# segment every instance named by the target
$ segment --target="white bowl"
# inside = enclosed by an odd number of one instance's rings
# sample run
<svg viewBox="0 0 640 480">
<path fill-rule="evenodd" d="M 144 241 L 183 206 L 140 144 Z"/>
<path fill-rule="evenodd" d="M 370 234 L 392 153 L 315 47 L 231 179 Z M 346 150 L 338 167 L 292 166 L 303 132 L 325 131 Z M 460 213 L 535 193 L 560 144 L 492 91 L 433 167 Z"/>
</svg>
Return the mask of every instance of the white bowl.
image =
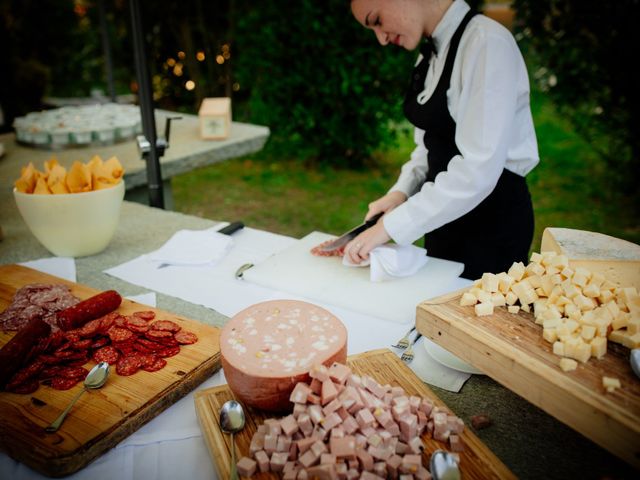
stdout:
<svg viewBox="0 0 640 480">
<path fill-rule="evenodd" d="M 21 193 L 14 189 L 14 196 L 18 210 L 28 227 L 40 243 L 55 256 L 78 257 L 96 254 L 104 250 L 112 238 L 118 224 L 121 206 L 125 191 L 124 181 L 122 180 L 110 188 L 90 192 L 46 195 Z"/>
</svg>

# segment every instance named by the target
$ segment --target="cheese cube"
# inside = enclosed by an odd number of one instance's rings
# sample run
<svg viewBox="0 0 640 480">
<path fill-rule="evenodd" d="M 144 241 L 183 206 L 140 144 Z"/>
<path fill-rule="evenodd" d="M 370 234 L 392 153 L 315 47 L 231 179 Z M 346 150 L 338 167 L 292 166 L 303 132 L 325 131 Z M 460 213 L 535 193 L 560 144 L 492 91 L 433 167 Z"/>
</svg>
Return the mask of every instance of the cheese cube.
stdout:
<svg viewBox="0 0 640 480">
<path fill-rule="evenodd" d="M 601 288 L 600 294 L 597 298 L 602 304 L 606 303 L 610 301 L 614 298 L 614 295 L 612 291 L 608 290 L 604 290 Z"/>
<path fill-rule="evenodd" d="M 627 333 L 626 329 L 622 329 L 618 330 L 615 330 L 609 333 L 607 339 L 615 343 L 621 344 L 625 344 L 624 343 L 626 339 Z"/>
<path fill-rule="evenodd" d="M 600 290 L 599 286 L 592 283 L 587 284 L 583 289 L 583 293 L 586 297 L 593 298 L 600 296 Z"/>
<path fill-rule="evenodd" d="M 607 348 L 607 343 L 606 338 L 602 337 L 597 337 L 592 339 L 590 343 L 591 351 L 591 356 L 597 358 L 602 358 L 606 354 Z"/>
<path fill-rule="evenodd" d="M 555 328 L 543 328 L 543 339 L 550 343 L 552 343 L 556 342 L 557 338 L 557 332 Z"/>
<path fill-rule="evenodd" d="M 572 304 L 574 303 L 567 297 L 563 295 L 560 295 L 556 300 L 555 302 L 554 302 L 556 306 L 563 306 L 567 305 Z"/>
<path fill-rule="evenodd" d="M 464 292 L 460 299 L 460 306 L 471 306 L 476 304 L 477 302 L 477 298 L 472 294 L 468 292 Z"/>
<path fill-rule="evenodd" d="M 581 294 L 579 294 L 572 299 L 574 303 L 580 310 L 585 311 L 594 309 L 596 305 L 593 300 Z"/>
<path fill-rule="evenodd" d="M 527 277 L 536 276 L 540 276 L 544 274 L 545 272 L 545 268 L 541 265 L 537 263 L 529 263 L 525 268 L 525 276 Z"/>
<path fill-rule="evenodd" d="M 568 266 L 569 265 L 569 261 L 567 256 L 565 255 L 559 254 L 561 255 L 557 255 L 551 259 L 551 261 L 550 265 L 559 268 L 563 268 Z"/>
<path fill-rule="evenodd" d="M 494 306 L 505 306 L 506 302 L 505 296 L 500 292 L 494 292 L 491 296 L 491 304 L 492 302 Z"/>
<path fill-rule="evenodd" d="M 520 281 L 522 278 L 525 272 L 525 267 L 523 263 L 521 262 L 514 262 L 507 272 L 509 276 L 513 278 L 516 281 Z"/>
<path fill-rule="evenodd" d="M 626 347 L 630 349 L 640 348 L 640 333 L 637 333 L 633 334 L 627 333 L 626 337 L 622 344 Z"/>
<path fill-rule="evenodd" d="M 594 338 L 595 336 L 596 331 L 596 327 L 589 325 L 584 325 L 580 330 L 580 334 L 583 339 L 586 340 L 590 340 Z"/>
<path fill-rule="evenodd" d="M 557 341 L 553 343 L 553 353 L 556 355 L 560 356 L 564 356 L 564 343 L 560 341 Z"/>
<path fill-rule="evenodd" d="M 612 319 L 616 317 L 620 310 L 620 309 L 616 302 L 612 301 L 610 301 L 603 305 L 608 311 L 611 315 Z"/>
<path fill-rule="evenodd" d="M 505 296 L 506 303 L 509 305 L 513 305 L 517 302 L 518 298 L 516 294 L 514 292 L 510 291 L 509 291 Z"/>
<path fill-rule="evenodd" d="M 479 290 L 476 296 L 479 302 L 486 303 L 490 303 L 491 301 L 491 293 L 488 292 L 484 290 Z"/>
<path fill-rule="evenodd" d="M 521 305 L 521 310 L 527 313 L 530 313 L 531 310 L 529 305 L 527 304 L 523 304 L 525 305 Z"/>
<path fill-rule="evenodd" d="M 558 320 L 562 318 L 562 316 L 559 311 L 557 307 L 554 305 L 549 305 L 544 312 L 545 313 L 541 313 L 541 316 L 543 320 Z"/>
<path fill-rule="evenodd" d="M 481 302 L 477 304 L 476 304 L 474 308 L 477 316 L 484 316 L 493 314 L 494 309 L 494 305 L 490 302 Z"/>
<path fill-rule="evenodd" d="M 577 286 L 569 281 L 570 280 L 566 280 L 562 282 L 562 288 L 565 296 L 571 299 L 573 299 L 579 295 L 581 294 L 581 289 Z"/>
<path fill-rule="evenodd" d="M 551 280 L 552 284 L 557 285 L 561 284 L 564 280 L 562 276 L 559 274 L 550 274 L 551 276 Z"/>
<path fill-rule="evenodd" d="M 638 293 L 635 287 L 627 287 L 619 289 L 621 290 L 618 296 L 624 301 L 627 305 L 633 301 L 633 299 L 638 297 Z"/>
<path fill-rule="evenodd" d="M 583 363 L 585 363 L 590 359 L 591 355 L 591 348 L 590 344 L 586 343 L 580 343 L 575 347 L 573 358 Z"/>
<path fill-rule="evenodd" d="M 499 291 L 506 295 L 509 291 L 511 287 L 515 280 L 505 272 L 502 272 L 497 275 L 499 280 L 499 286 L 498 284 Z"/>
<path fill-rule="evenodd" d="M 481 279 L 482 285 L 482 289 L 488 292 L 493 293 L 498 291 L 499 280 L 498 276 L 492 273 L 484 273 Z"/>
<path fill-rule="evenodd" d="M 574 274 L 574 270 L 567 266 L 560 272 L 563 277 L 565 277 L 565 279 L 571 279 Z"/>
<path fill-rule="evenodd" d="M 549 251 L 542 251 L 540 252 L 543 258 L 542 259 L 540 263 L 544 266 L 547 267 L 551 266 L 551 263 L 557 254 L 558 253 L 552 250 L 547 250 Z"/>
<path fill-rule="evenodd" d="M 612 392 L 617 388 L 621 388 L 621 384 L 619 379 L 611 377 L 603 376 L 602 379 L 602 383 L 607 392 L 611 393 Z"/>
<path fill-rule="evenodd" d="M 570 319 L 565 319 L 564 324 L 568 330 L 570 334 L 575 332 L 580 327 L 579 323 L 575 321 Z"/>
<path fill-rule="evenodd" d="M 518 305 L 509 305 L 507 308 L 508 312 L 513 314 L 517 314 L 519 312 L 520 308 Z"/>
<path fill-rule="evenodd" d="M 578 367 L 576 366 L 578 365 L 576 361 L 568 358 L 561 358 L 559 364 L 560 368 L 565 372 L 574 370 Z"/>
<path fill-rule="evenodd" d="M 530 258 L 530 262 L 541 264 L 543 259 L 543 255 L 541 253 L 533 252 L 532 253 Z"/>
</svg>

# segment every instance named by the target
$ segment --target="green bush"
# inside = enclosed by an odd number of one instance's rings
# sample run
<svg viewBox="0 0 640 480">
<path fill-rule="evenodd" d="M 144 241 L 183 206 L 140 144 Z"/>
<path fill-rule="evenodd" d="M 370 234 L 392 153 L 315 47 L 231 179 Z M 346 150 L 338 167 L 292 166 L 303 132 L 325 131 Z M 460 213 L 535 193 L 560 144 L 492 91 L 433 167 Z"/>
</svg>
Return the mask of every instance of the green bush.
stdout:
<svg viewBox="0 0 640 480">
<path fill-rule="evenodd" d="M 607 162 L 608 171 L 619 186 L 636 195 L 640 178 L 640 92 L 635 75 L 631 74 L 632 66 L 640 56 L 640 44 L 637 39 L 638 20 L 640 16 L 640 3 L 636 0 L 621 0 L 614 2 L 604 2 L 593 0 L 514 0 L 522 43 L 527 48 L 528 58 L 540 67 L 533 71 L 534 79 L 552 100 L 562 114 L 570 118 L 575 128 Z"/>
<path fill-rule="evenodd" d="M 272 130 L 270 149 L 302 160 L 327 162 L 347 167 L 360 167 L 375 149 L 393 145 L 395 126 L 403 118 L 401 103 L 415 54 L 392 47 L 381 48 L 373 34 L 359 25 L 351 15 L 348 1 L 338 0 L 288 2 L 283 0 L 256 4 L 239 5 L 237 22 L 235 78 L 239 81 L 241 91 L 248 90 L 247 116 L 252 122 L 267 124 Z"/>
</svg>

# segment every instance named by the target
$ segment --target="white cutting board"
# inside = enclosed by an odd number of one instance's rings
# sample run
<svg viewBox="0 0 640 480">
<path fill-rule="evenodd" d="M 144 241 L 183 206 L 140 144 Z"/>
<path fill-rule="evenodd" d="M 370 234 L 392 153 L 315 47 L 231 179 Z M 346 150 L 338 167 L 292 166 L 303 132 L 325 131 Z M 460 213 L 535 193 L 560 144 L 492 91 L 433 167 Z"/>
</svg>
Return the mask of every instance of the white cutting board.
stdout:
<svg viewBox="0 0 640 480">
<path fill-rule="evenodd" d="M 395 322 L 402 323 L 414 322 L 416 317 L 416 307 L 420 302 L 450 292 L 452 283 L 462 272 L 464 267 L 461 263 L 430 257 L 426 265 L 413 276 L 378 282 L 370 282 L 370 267 L 347 267 L 342 264 L 342 257 L 318 257 L 311 254 L 309 250 L 325 241 L 337 237 L 321 232 L 312 232 L 288 248 L 245 271 L 243 277 L 246 281 L 304 297 Z"/>
</svg>

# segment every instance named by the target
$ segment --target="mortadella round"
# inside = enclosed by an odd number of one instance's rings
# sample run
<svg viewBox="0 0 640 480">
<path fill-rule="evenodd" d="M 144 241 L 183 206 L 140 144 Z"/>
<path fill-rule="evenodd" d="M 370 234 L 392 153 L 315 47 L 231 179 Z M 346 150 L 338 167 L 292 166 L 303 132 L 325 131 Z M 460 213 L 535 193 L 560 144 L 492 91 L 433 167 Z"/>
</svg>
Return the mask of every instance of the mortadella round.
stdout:
<svg viewBox="0 0 640 480">
<path fill-rule="evenodd" d="M 309 382 L 308 372 L 313 365 L 322 364 L 329 366 L 335 362 L 345 363 L 347 355 L 347 332 L 343 323 L 327 310 L 309 303 L 295 300 L 273 300 L 253 305 L 235 315 L 223 328 L 220 338 L 221 362 L 228 385 L 237 398 L 247 405 L 271 412 L 282 412 L 290 410 L 293 404 L 288 399 L 297 381 Z"/>
</svg>

